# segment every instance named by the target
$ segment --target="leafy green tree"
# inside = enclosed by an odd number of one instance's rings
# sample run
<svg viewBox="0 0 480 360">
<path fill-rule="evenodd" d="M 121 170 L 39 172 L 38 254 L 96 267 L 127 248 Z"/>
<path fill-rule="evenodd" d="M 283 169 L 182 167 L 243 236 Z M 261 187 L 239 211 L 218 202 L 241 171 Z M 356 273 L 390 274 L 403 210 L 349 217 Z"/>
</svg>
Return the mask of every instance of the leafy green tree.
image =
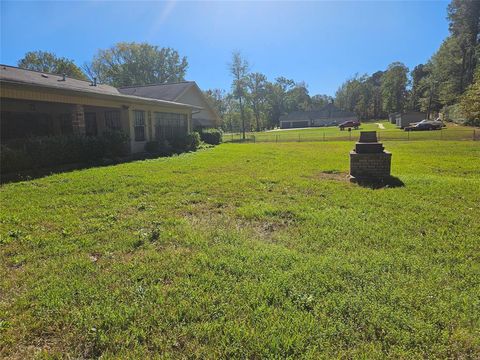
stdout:
<svg viewBox="0 0 480 360">
<path fill-rule="evenodd" d="M 224 89 L 210 89 L 206 91 L 204 91 L 204 94 L 210 103 L 217 111 L 219 115 L 223 118 L 227 111 L 226 97 L 227 95 Z"/>
<path fill-rule="evenodd" d="M 116 87 L 120 87 L 138 85 L 145 85 L 155 83 L 163 83 L 183 81 L 188 67 L 188 63 L 186 57 L 181 57 L 177 51 L 171 48 L 161 48 L 147 43 L 121 42 L 108 49 L 102 50 L 98 50 L 91 63 L 85 65 L 86 72 L 93 78 L 94 76 L 101 82 L 109 84 Z"/>
<path fill-rule="evenodd" d="M 370 76 L 367 80 L 370 87 L 370 94 L 371 98 L 369 102 L 369 113 L 368 118 L 379 119 L 384 117 L 387 115 L 382 109 L 382 95 L 381 86 L 384 73 L 383 71 L 377 71 Z"/>
<path fill-rule="evenodd" d="M 333 97 L 326 95 L 320 94 L 318 94 L 311 97 L 311 110 L 318 110 L 322 108 L 333 101 Z"/>
<path fill-rule="evenodd" d="M 442 44 L 437 52 L 432 57 L 430 64 L 430 77 L 429 81 L 437 85 L 438 97 L 439 100 L 442 105 L 451 105 L 457 102 L 464 89 L 462 62 L 462 52 L 458 39 L 450 35 Z"/>
<path fill-rule="evenodd" d="M 286 112 L 299 111 L 307 111 L 311 109 L 311 98 L 310 98 L 307 86 L 305 82 L 298 82 L 300 83 L 295 83 L 294 87 L 287 91 L 286 96 L 287 101 L 286 104 Z"/>
<path fill-rule="evenodd" d="M 344 82 L 336 92 L 335 101 L 336 105 L 341 108 L 348 111 L 354 112 L 362 119 L 368 118 L 367 112 L 368 108 L 369 98 L 371 95 L 367 83 L 368 75 L 359 76 L 357 73 L 355 76 Z"/>
<path fill-rule="evenodd" d="M 280 116 L 284 115 L 287 111 L 287 102 L 288 104 L 287 94 L 290 90 L 294 88 L 295 84 L 293 80 L 282 77 L 277 77 L 273 83 L 267 83 L 267 108 L 269 120 L 269 127 L 274 127 L 279 125 Z"/>
<path fill-rule="evenodd" d="M 480 126 L 480 67 L 477 67 L 474 83 L 469 86 L 469 87 L 462 97 L 459 104 L 463 114 L 467 120 L 468 125 Z"/>
<path fill-rule="evenodd" d="M 76 79 L 89 80 L 79 67 L 77 67 L 73 61 L 64 57 L 57 57 L 54 53 L 42 51 L 33 51 L 31 52 L 27 52 L 23 58 L 18 61 L 18 67 L 47 73 L 59 74 L 63 74 Z"/>
<path fill-rule="evenodd" d="M 232 76 L 233 77 L 232 90 L 233 97 L 238 101 L 239 107 L 242 126 L 242 134 L 244 140 L 245 138 L 245 133 L 246 129 L 245 125 L 245 110 L 244 106 L 245 98 L 247 94 L 247 87 L 249 67 L 248 61 L 242 57 L 239 51 L 232 52 L 232 60 L 229 65 L 229 69 Z"/>
<path fill-rule="evenodd" d="M 426 111 L 428 116 L 432 113 L 438 113 L 457 103 L 462 93 L 462 52 L 457 38 L 453 36 L 448 36 L 437 51 L 422 69 L 422 75 L 416 84 L 414 79 L 417 101 L 421 111 Z"/>
<path fill-rule="evenodd" d="M 448 7 L 448 17 L 450 21 L 449 29 L 453 37 L 455 38 L 459 48 L 460 56 L 461 69 L 459 73 L 459 82 L 460 92 L 463 92 L 468 85 L 472 83 L 473 79 L 474 70 L 477 64 L 480 50 L 479 48 L 480 36 L 480 1 L 476 0 L 452 0 Z"/>
<path fill-rule="evenodd" d="M 382 109 L 383 103 L 382 87 L 383 71 L 378 71 L 370 76 L 366 75 L 356 75 L 342 84 L 336 93 L 335 104 L 342 109 L 355 112 L 359 118 L 364 120 L 371 119 L 378 119 L 386 115 Z"/>
<path fill-rule="evenodd" d="M 426 92 L 426 88 L 424 79 L 429 75 L 429 71 L 427 70 L 427 66 L 423 64 L 419 64 L 412 70 L 410 74 L 412 81 L 412 86 L 409 95 L 408 103 L 408 107 L 410 110 L 419 111 L 421 110 L 421 104 L 420 99 L 425 96 Z"/>
<path fill-rule="evenodd" d="M 383 103 L 383 110 L 388 113 L 399 112 L 403 111 L 405 103 L 407 90 L 406 90 L 408 79 L 407 80 L 408 69 L 402 62 L 395 62 L 390 64 L 386 72 L 383 74 L 381 88 Z"/>
<path fill-rule="evenodd" d="M 266 98 L 267 86 L 267 79 L 265 75 L 260 73 L 250 73 L 247 78 L 247 88 L 249 92 L 248 97 L 248 101 L 251 107 L 253 114 L 255 118 L 256 126 L 256 131 L 260 131 L 261 127 L 261 120 L 264 115 L 265 111 Z"/>
</svg>

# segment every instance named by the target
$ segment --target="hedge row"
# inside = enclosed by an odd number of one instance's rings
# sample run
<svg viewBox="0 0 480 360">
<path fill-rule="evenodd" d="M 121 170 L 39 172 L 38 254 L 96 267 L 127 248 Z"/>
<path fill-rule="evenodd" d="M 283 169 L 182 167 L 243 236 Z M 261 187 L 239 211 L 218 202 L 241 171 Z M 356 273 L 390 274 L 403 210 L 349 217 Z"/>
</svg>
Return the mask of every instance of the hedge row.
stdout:
<svg viewBox="0 0 480 360">
<path fill-rule="evenodd" d="M 200 137 L 202 141 L 208 144 L 215 145 L 221 144 L 222 140 L 223 134 L 221 130 L 213 128 L 210 129 L 202 129 L 200 133 Z"/>
<path fill-rule="evenodd" d="M 13 141 L 8 142 L 1 146 L 0 159 L 0 169 L 2 173 L 9 173 L 24 170 L 49 167 L 72 163 L 86 163 L 98 160 L 104 158 L 113 158 L 126 156 L 129 152 L 129 139 L 127 135 L 118 131 L 116 132 L 107 132 L 100 136 L 95 137 L 91 137 L 79 135 L 66 135 L 43 137 L 30 138 Z"/>
<path fill-rule="evenodd" d="M 66 164 L 81 163 L 87 163 L 106 158 L 126 157 L 129 153 L 129 139 L 127 135 L 121 132 L 107 132 L 100 136 L 92 137 L 77 135 L 67 135 L 31 138 L 11 141 L 1 145 L 0 154 L 0 171 L 4 174 L 33 169 L 53 167 Z M 146 143 L 145 151 L 152 154 L 166 156 L 187 151 L 194 151 L 200 146 L 200 133 L 194 132 L 184 136 L 180 136 L 167 141 L 151 141 Z M 204 142 L 211 144 L 217 144 L 221 142 L 222 133 L 214 128 L 203 132 L 202 138 Z"/>
<path fill-rule="evenodd" d="M 176 153 L 180 153 L 188 151 L 196 151 L 200 144 L 200 136 L 197 132 L 193 132 L 184 136 L 179 136 L 174 138 L 170 140 L 154 141 L 147 142 L 145 147 L 145 151 L 152 154 L 164 156 L 168 156 Z"/>
</svg>

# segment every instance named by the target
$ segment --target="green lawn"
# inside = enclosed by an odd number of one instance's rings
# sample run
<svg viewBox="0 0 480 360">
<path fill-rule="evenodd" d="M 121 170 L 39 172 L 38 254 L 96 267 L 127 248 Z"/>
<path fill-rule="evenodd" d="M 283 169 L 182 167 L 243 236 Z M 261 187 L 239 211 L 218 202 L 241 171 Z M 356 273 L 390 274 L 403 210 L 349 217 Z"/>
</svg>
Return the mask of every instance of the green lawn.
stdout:
<svg viewBox="0 0 480 360">
<path fill-rule="evenodd" d="M 446 127 L 440 131 L 424 131 L 406 132 L 402 129 L 397 128 L 396 126 L 385 120 L 383 121 L 362 123 L 360 128 L 351 132 L 345 131 L 341 131 L 337 126 L 299 129 L 294 129 L 267 131 L 248 133 L 247 135 L 251 141 L 264 142 L 306 141 L 334 141 L 349 140 L 354 141 L 358 140 L 360 131 L 376 131 L 380 139 L 386 140 L 472 140 L 474 137 L 480 141 L 480 129 L 451 123 L 447 123 Z M 224 135 L 225 141 L 239 141 L 242 137 L 242 133 L 228 133 Z M 378 124 L 384 125 L 382 130 Z"/>
<path fill-rule="evenodd" d="M 393 172 L 406 186 L 373 190 L 347 182 L 349 142 L 226 144 L 196 153 L 53 175 L 42 179 L 5 185 L 0 188 L 0 358 L 144 358 L 157 356 L 164 358 L 395 358 L 480 358 L 480 143 L 471 141 L 388 142 L 386 146 L 393 154 Z"/>
</svg>

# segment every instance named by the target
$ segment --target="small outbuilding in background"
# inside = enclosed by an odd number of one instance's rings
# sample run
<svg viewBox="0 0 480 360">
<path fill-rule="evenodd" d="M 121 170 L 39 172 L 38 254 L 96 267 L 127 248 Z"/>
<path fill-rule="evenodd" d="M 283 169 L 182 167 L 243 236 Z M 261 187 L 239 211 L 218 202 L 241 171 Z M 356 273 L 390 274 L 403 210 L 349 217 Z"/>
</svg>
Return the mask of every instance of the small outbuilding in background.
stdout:
<svg viewBox="0 0 480 360">
<path fill-rule="evenodd" d="M 427 118 L 426 114 L 422 112 L 412 111 L 407 111 L 409 112 L 391 114 L 390 117 L 389 115 L 391 121 L 392 119 L 392 115 L 395 119 L 395 123 L 397 127 L 402 128 L 406 127 L 413 123 L 419 122 Z"/>
</svg>

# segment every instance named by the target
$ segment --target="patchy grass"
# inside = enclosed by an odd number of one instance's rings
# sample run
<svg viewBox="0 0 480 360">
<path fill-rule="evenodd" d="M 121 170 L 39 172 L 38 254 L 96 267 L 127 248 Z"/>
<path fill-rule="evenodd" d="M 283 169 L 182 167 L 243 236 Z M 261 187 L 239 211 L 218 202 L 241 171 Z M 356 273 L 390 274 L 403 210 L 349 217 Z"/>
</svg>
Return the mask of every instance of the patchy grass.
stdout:
<svg viewBox="0 0 480 360">
<path fill-rule="evenodd" d="M 404 358 L 480 358 L 480 144 L 476 142 L 388 142 L 387 149 L 393 152 L 393 174 L 406 184 L 402 187 L 373 190 L 347 182 L 349 143 L 226 144 L 197 153 L 54 175 L 38 180 L 5 185 L 0 190 L 1 201 L 0 234 L 0 358 L 97 358 L 144 358 L 159 355 L 168 358 Z"/>
</svg>

